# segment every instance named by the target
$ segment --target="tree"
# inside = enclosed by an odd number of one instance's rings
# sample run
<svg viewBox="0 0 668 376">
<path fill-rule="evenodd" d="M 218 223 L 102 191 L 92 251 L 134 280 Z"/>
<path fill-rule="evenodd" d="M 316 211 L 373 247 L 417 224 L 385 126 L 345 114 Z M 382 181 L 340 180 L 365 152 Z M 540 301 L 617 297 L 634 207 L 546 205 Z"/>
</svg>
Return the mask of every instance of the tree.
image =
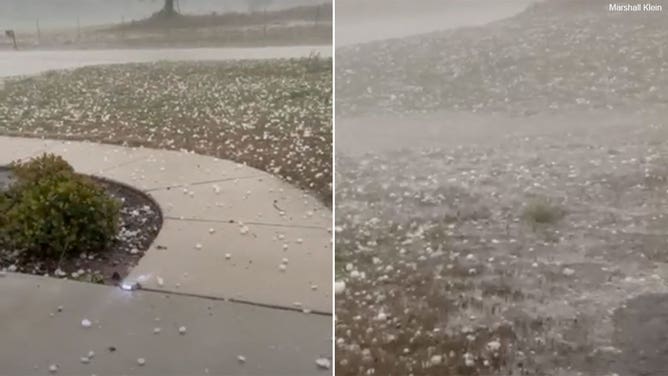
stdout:
<svg viewBox="0 0 668 376">
<path fill-rule="evenodd" d="M 175 1 L 173 0 L 165 0 L 165 4 L 161 12 L 163 15 L 168 16 L 173 16 L 177 14 L 176 10 L 175 9 Z"/>
</svg>

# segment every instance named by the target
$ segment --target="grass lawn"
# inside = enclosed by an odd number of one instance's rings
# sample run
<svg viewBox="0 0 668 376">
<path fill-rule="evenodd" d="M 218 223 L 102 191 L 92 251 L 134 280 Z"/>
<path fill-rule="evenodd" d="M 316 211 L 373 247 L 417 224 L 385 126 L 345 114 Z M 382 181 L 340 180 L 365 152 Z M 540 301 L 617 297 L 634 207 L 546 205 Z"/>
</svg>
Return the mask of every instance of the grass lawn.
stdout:
<svg viewBox="0 0 668 376">
<path fill-rule="evenodd" d="M 331 59 L 312 57 L 300 59 L 257 61 L 134 64 L 88 67 L 71 71 L 51 72 L 35 77 L 7 80 L 4 90 L 0 90 L 0 133 L 4 134 L 65 139 L 81 139 L 99 142 L 166 149 L 186 150 L 240 162 L 280 176 L 302 188 L 313 191 L 322 201 L 331 206 L 332 178 L 332 92 Z"/>
</svg>

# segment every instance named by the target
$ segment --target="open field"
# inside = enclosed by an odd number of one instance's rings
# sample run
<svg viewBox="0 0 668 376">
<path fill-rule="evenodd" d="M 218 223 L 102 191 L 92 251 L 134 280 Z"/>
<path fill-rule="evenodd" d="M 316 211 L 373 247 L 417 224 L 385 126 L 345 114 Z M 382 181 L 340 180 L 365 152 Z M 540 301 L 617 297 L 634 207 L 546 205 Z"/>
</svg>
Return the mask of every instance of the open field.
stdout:
<svg viewBox="0 0 668 376">
<path fill-rule="evenodd" d="M 519 16 L 492 24 L 343 48 L 337 51 L 338 132 L 364 127 L 352 135 L 337 139 L 337 153 L 336 220 L 337 279 L 346 285 L 336 300 L 337 372 L 343 375 L 569 375 L 665 375 L 665 298 L 668 291 L 668 216 L 668 121 L 668 66 L 665 57 L 666 15 L 610 15 L 602 2 L 555 1 L 535 6 Z"/>
<path fill-rule="evenodd" d="M 0 92 L 0 134 L 67 139 L 81 139 L 107 143 L 137 145 L 166 149 L 186 150 L 244 163 L 280 176 L 301 187 L 313 191 L 327 204 L 331 204 L 332 145 L 331 98 L 332 91 L 331 60 L 315 57 L 285 60 L 178 63 L 130 64 L 79 68 L 72 71 L 56 71 L 29 78 L 9 78 Z"/>
</svg>

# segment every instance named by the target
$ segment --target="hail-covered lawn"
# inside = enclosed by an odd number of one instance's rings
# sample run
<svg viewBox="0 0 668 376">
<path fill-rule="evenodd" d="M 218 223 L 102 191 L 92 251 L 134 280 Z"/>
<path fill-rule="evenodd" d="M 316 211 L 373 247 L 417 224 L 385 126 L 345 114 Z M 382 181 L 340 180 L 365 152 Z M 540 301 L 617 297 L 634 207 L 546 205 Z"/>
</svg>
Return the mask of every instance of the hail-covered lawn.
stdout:
<svg viewBox="0 0 668 376">
<path fill-rule="evenodd" d="M 54 138 L 81 139 L 105 143 L 140 145 L 153 148 L 185 150 L 244 163 L 282 177 L 294 184 L 314 192 L 327 204 L 331 204 L 332 150 L 332 90 L 331 59 L 311 57 L 302 59 L 255 61 L 131 64 L 87 67 L 69 71 L 50 72 L 34 77 L 7 80 L 0 94 L 0 133 Z"/>
<path fill-rule="evenodd" d="M 458 110 L 523 114 L 547 111 L 557 112 L 569 109 L 616 108 L 630 102 L 635 105 L 668 102 L 668 52 L 665 41 L 668 36 L 665 12 L 614 13 L 607 10 L 609 2 L 594 1 L 562 0 L 545 2 L 511 19 L 499 21 L 484 27 L 473 27 L 337 49 L 337 113 L 344 115 L 373 112 L 403 113 L 442 110 Z"/>
<path fill-rule="evenodd" d="M 476 140 L 458 141 L 456 131 L 437 149 L 405 144 L 403 151 L 336 154 L 336 329 L 337 375 L 548 375 L 553 376 L 663 374 L 665 336 L 645 329 L 624 312 L 630 299 L 639 295 L 667 293 L 668 185 L 668 107 L 668 61 L 665 56 L 668 25 L 662 15 L 613 15 L 586 2 L 564 0 L 544 3 L 514 18 L 489 25 L 351 47 L 337 52 L 337 111 L 343 118 L 360 114 L 397 113 L 404 119 L 420 120 L 416 112 L 432 112 L 434 118 L 448 111 L 478 112 L 498 129 L 482 129 Z M 641 314 L 648 321 L 663 323 L 665 307 L 652 308 L 651 301 Z"/>
</svg>

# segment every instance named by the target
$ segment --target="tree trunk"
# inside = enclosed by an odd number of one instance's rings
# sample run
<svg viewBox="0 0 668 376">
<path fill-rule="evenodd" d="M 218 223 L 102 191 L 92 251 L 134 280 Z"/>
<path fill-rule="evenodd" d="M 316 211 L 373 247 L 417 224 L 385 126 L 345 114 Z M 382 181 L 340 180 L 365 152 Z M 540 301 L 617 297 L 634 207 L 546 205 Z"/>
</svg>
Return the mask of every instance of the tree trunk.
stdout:
<svg viewBox="0 0 668 376">
<path fill-rule="evenodd" d="M 174 15 L 176 14 L 174 0 L 165 0 L 165 4 L 162 12 L 166 15 Z"/>
</svg>

